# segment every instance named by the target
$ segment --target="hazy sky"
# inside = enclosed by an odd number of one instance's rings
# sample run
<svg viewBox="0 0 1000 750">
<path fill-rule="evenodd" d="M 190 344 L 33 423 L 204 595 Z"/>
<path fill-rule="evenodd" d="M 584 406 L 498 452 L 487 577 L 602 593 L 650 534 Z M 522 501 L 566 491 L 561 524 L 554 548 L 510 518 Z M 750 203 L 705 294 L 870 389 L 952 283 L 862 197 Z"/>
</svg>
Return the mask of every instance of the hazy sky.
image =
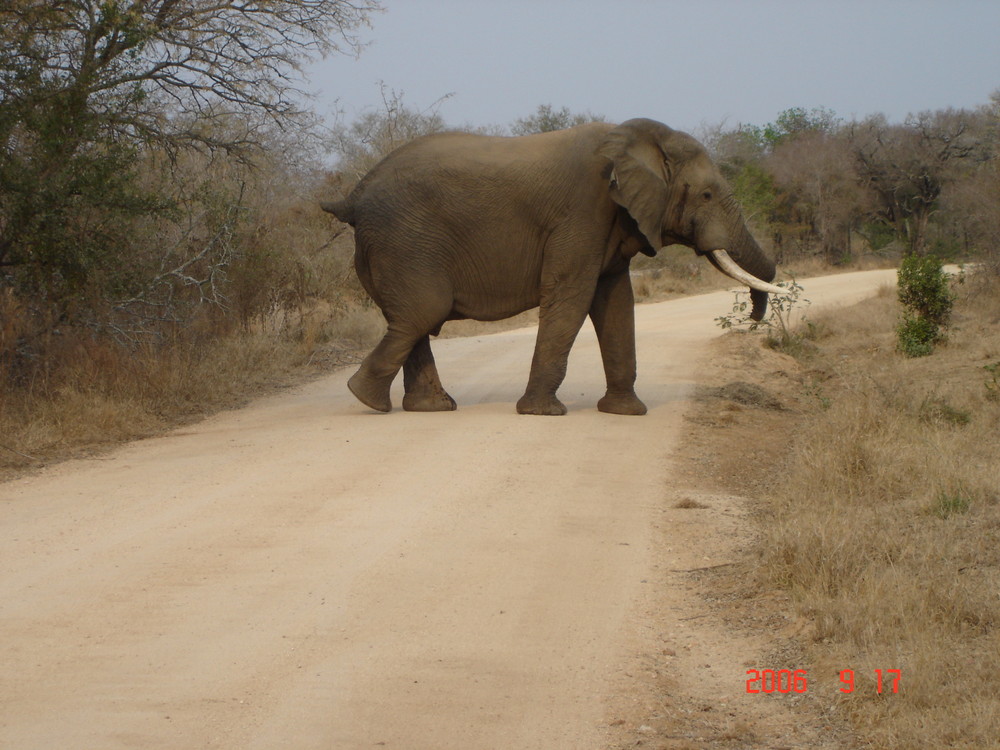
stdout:
<svg viewBox="0 0 1000 750">
<path fill-rule="evenodd" d="M 531 0 L 383 0 L 387 12 L 374 15 L 364 38 L 371 42 L 358 59 L 334 56 L 311 67 L 309 87 L 319 94 L 316 111 L 329 118 L 338 107 L 347 122 L 382 101 L 378 83 L 403 94 L 407 105 L 421 110 L 450 93 L 438 110 L 450 126 L 507 124 L 545 104 L 603 115 L 612 122 L 644 115 L 681 129 L 696 130 L 703 124 L 768 123 L 788 107 L 828 107 L 844 118 L 882 112 L 895 122 L 921 110 L 982 105 L 1000 85 L 1000 0 Z"/>
</svg>

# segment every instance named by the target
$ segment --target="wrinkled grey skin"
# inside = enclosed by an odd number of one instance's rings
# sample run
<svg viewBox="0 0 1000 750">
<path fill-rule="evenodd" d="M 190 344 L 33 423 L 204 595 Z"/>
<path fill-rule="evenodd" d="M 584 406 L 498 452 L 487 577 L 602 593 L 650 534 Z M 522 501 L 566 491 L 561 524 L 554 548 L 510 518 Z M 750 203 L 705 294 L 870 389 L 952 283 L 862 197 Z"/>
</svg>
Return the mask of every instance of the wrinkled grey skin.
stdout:
<svg viewBox="0 0 1000 750">
<path fill-rule="evenodd" d="M 748 273 L 769 283 L 776 268 L 751 237 L 729 187 L 700 144 L 691 137 L 652 120 L 636 119 L 618 125 L 595 123 L 555 132 L 512 138 L 452 133 L 422 137 L 396 150 L 371 170 L 346 199 L 322 207 L 355 228 L 355 265 L 360 280 L 388 321 L 388 331 L 348 383 L 362 403 L 378 411 L 391 411 L 390 386 L 401 366 L 404 371 L 404 409 L 418 411 L 453 410 L 456 404 L 441 385 L 428 342 L 445 321 L 458 319 L 497 320 L 540 306 L 539 327 L 527 388 L 516 409 L 525 414 L 561 415 L 567 411 L 555 394 L 565 375 L 569 351 L 585 318 L 590 315 L 600 344 L 608 390 L 597 406 L 603 412 L 638 415 L 647 410 L 634 391 L 636 372 L 633 297 L 628 271 L 631 258 L 639 252 L 652 255 L 662 246 L 679 242 L 702 254 L 722 248 Z M 754 314 L 758 319 L 766 309 L 766 293 L 754 292 Z"/>
</svg>

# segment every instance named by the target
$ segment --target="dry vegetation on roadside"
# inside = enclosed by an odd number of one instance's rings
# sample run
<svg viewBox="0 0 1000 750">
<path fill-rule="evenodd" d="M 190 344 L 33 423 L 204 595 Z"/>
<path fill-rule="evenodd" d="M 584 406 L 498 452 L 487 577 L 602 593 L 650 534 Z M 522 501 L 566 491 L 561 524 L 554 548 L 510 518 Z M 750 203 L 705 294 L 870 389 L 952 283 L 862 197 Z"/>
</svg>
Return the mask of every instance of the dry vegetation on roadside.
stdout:
<svg viewBox="0 0 1000 750">
<path fill-rule="evenodd" d="M 331 240 L 331 221 L 312 205 L 308 212 L 293 206 L 261 216 L 262 226 L 249 227 L 242 254 L 227 268 L 234 292 L 226 308 L 212 308 L 196 321 L 142 341 L 127 342 L 73 328 L 58 330 L 39 341 L 46 358 L 34 367 L 4 370 L 0 360 L 0 481 L 64 458 L 91 454 L 126 441 L 150 436 L 221 410 L 238 406 L 253 398 L 358 359 L 385 331 L 379 310 L 365 300 L 352 271 L 353 238 L 347 232 Z M 0 297 L 0 348 L 17 339 L 23 309 L 10 294 Z"/>
<path fill-rule="evenodd" d="M 254 398 L 357 359 L 361 350 L 369 346 L 383 324 L 361 307 L 343 316 L 297 322 L 300 331 L 291 337 L 280 331 L 248 331 L 212 339 L 184 342 L 166 349 L 154 348 L 125 351 L 106 342 L 75 338 L 60 349 L 58 365 L 28 385 L 0 393 L 0 481 L 57 460 L 91 454 L 128 440 L 152 436 L 165 430 L 201 418 L 222 409 L 239 407 Z"/>
<path fill-rule="evenodd" d="M 761 338 L 735 335 L 726 340 L 727 354 L 744 359 L 744 373 L 787 407 L 780 413 L 714 390 L 700 413 L 703 426 L 718 427 L 706 440 L 742 441 L 755 434 L 764 436 L 763 448 L 720 467 L 720 480 L 741 492 L 756 495 L 759 539 L 739 576 L 752 572 L 753 585 L 733 579 L 728 584 L 755 600 L 771 620 L 753 625 L 774 630 L 772 668 L 809 670 L 808 706 L 847 718 L 864 748 L 1000 748 L 1000 443 L 1000 282 L 996 276 L 968 280 L 961 288 L 948 340 L 929 357 L 906 359 L 896 352 L 894 329 L 900 312 L 892 291 L 850 309 L 814 315 L 805 331 L 812 345 L 797 348 L 800 362 L 760 355 Z M 892 695 L 889 674 L 882 695 L 876 689 L 876 670 L 901 669 L 900 693 Z M 853 669 L 857 686 L 852 694 L 841 694 L 840 671 Z"/>
</svg>

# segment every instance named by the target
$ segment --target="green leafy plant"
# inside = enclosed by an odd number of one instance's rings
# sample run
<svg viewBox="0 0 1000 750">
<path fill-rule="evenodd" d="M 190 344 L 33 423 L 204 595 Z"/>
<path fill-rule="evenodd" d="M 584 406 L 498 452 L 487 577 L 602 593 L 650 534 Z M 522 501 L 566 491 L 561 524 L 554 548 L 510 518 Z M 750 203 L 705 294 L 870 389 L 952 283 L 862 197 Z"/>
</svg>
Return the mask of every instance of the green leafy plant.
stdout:
<svg viewBox="0 0 1000 750">
<path fill-rule="evenodd" d="M 904 309 L 903 317 L 897 328 L 897 349 L 908 357 L 927 356 L 933 352 L 934 345 L 942 339 L 941 329 L 948 324 L 955 297 L 949 285 L 948 276 L 944 271 L 940 260 L 933 256 L 921 256 L 911 255 L 904 258 L 898 272 L 898 298 Z"/>
<path fill-rule="evenodd" d="M 969 509 L 971 505 L 971 499 L 968 493 L 961 489 L 953 492 L 942 491 L 938 493 L 931 508 L 931 512 L 939 518 L 946 519 L 957 514 L 966 513 Z"/>
<path fill-rule="evenodd" d="M 897 327 L 897 349 L 908 357 L 920 357 L 930 355 L 933 351 L 935 342 L 939 340 L 940 334 L 939 327 L 927 320 L 917 317 L 906 316 Z"/>
<path fill-rule="evenodd" d="M 716 318 L 716 323 L 725 330 L 738 330 L 751 331 L 764 330 L 768 332 L 767 343 L 771 347 L 794 355 L 800 353 L 804 347 L 806 338 L 795 324 L 805 322 L 803 308 L 809 305 L 810 301 L 802 296 L 803 287 L 794 280 L 777 284 L 787 291 L 783 295 L 770 294 L 767 316 L 759 322 L 751 320 L 750 315 L 752 308 L 749 292 L 740 291 L 735 293 L 734 303 L 731 312 Z"/>
</svg>

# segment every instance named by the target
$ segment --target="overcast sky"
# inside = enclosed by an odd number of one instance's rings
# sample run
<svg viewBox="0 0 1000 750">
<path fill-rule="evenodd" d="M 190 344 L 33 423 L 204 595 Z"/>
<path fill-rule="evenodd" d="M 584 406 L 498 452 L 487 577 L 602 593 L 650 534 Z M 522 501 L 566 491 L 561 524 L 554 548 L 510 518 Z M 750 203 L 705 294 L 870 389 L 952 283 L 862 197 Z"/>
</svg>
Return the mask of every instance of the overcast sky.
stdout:
<svg viewBox="0 0 1000 750">
<path fill-rule="evenodd" d="M 384 0 L 386 12 L 372 16 L 372 28 L 362 35 L 370 44 L 357 59 L 334 56 L 311 67 L 308 87 L 319 94 L 315 109 L 329 119 L 338 107 L 347 122 L 381 102 L 379 83 L 402 94 L 407 105 L 422 110 L 450 93 L 438 110 L 450 126 L 508 124 L 546 104 L 599 114 L 615 122 L 639 116 L 655 118 L 681 130 L 698 130 L 701 125 L 771 122 L 784 109 L 826 107 L 847 119 L 882 111 L 895 122 L 922 110 L 983 105 L 1000 85 L 1000 2 L 996 0 L 523 0 Z"/>
</svg>

